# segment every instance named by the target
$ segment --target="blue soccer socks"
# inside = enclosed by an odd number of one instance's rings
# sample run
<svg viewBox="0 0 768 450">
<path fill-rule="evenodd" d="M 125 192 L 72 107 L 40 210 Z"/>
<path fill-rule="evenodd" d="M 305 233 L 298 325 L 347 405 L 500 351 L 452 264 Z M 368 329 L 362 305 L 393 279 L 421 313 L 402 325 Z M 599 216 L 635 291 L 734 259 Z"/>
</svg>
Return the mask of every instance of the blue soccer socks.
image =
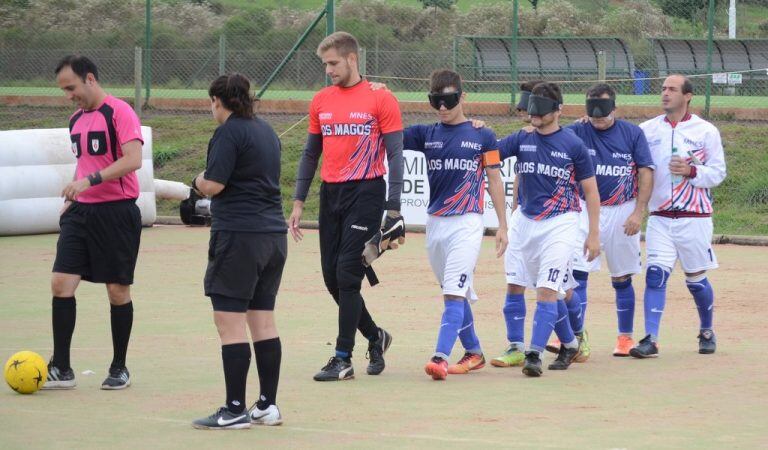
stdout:
<svg viewBox="0 0 768 450">
<path fill-rule="evenodd" d="M 626 280 L 618 282 L 611 282 L 615 290 L 616 308 L 618 323 L 618 334 L 631 336 L 633 332 L 633 323 L 635 307 L 635 292 L 633 287 L 631 278 L 627 278 Z"/>
</svg>

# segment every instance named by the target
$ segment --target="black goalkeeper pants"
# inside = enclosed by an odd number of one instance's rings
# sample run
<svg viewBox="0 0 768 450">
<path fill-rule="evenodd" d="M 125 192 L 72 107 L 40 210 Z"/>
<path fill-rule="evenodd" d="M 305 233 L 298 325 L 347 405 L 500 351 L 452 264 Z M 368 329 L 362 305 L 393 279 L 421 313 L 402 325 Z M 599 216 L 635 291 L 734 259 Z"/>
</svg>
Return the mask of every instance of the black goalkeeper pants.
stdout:
<svg viewBox="0 0 768 450">
<path fill-rule="evenodd" d="M 369 313 L 360 292 L 364 273 L 362 262 L 362 254 L 366 242 L 380 229 L 385 202 L 386 184 L 382 177 L 377 179 L 345 182 L 341 183 L 322 183 L 320 191 L 319 226 L 320 249 L 322 272 L 326 287 L 339 307 L 338 323 L 339 327 L 336 350 L 351 353 L 354 347 L 356 328 L 369 340 L 375 340 L 378 336 L 378 328 Z"/>
</svg>

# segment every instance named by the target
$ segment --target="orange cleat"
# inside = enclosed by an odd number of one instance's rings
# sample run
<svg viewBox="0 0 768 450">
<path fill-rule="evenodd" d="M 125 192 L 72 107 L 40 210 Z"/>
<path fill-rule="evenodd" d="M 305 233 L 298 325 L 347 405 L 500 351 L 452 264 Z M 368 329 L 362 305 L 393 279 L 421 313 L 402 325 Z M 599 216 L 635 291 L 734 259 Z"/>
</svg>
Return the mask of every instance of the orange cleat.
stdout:
<svg viewBox="0 0 768 450">
<path fill-rule="evenodd" d="M 472 353 L 465 353 L 463 357 L 455 364 L 449 366 L 447 370 L 449 374 L 465 374 L 471 371 L 482 369 L 485 365 L 484 355 Z"/>
<path fill-rule="evenodd" d="M 630 356 L 630 351 L 635 345 L 633 339 L 629 336 L 623 335 L 618 336 L 616 346 L 613 352 L 613 356 L 618 357 L 626 357 Z"/>
<path fill-rule="evenodd" d="M 426 365 L 424 369 L 427 375 L 429 375 L 435 380 L 446 380 L 448 373 L 448 365 L 447 361 L 435 355 Z"/>
</svg>

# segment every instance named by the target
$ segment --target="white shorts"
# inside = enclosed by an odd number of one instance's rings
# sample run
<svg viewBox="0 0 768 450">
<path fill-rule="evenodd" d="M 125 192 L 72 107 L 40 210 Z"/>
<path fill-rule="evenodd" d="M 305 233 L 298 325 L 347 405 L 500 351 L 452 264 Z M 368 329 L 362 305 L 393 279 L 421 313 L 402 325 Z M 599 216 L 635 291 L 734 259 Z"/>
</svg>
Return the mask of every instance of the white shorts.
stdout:
<svg viewBox="0 0 768 450">
<path fill-rule="evenodd" d="M 529 286 L 529 279 L 525 265 L 521 256 L 520 241 L 520 235 L 518 222 L 523 215 L 520 206 L 512 213 L 508 227 L 508 245 L 505 254 L 505 259 L 504 264 L 507 284 L 512 284 L 522 286 Z"/>
<path fill-rule="evenodd" d="M 713 230 L 713 223 L 711 217 L 677 218 L 678 219 L 651 215 L 648 220 L 646 233 L 647 265 L 659 265 L 670 269 L 674 268 L 675 263 L 678 258 L 685 273 L 693 273 L 718 267 L 717 260 L 711 245 Z"/>
<path fill-rule="evenodd" d="M 619 205 L 613 206 L 601 206 L 600 211 L 600 225 L 599 223 L 601 252 L 605 257 L 611 277 L 619 277 L 636 274 L 642 272 L 642 263 L 640 243 L 640 232 L 632 236 L 627 236 L 624 231 L 624 224 L 635 209 L 636 201 L 632 200 Z M 599 271 L 601 267 L 600 257 L 591 262 L 587 261 L 583 251 L 583 244 L 588 234 L 589 224 L 586 202 L 582 201 L 582 211 L 580 216 L 581 244 L 579 251 L 574 255 L 574 270 L 589 272 Z"/>
<path fill-rule="evenodd" d="M 520 259 L 524 262 L 525 268 L 528 275 L 528 287 L 533 283 L 537 287 L 562 292 L 566 289 L 565 282 L 574 280 L 570 274 L 571 266 L 571 259 L 579 240 L 579 213 L 569 212 L 552 218 L 538 221 L 522 216 L 518 219 L 516 226 L 519 240 Z"/>
<path fill-rule="evenodd" d="M 507 284 L 512 284 L 536 289 L 536 280 L 531 280 L 528 274 L 526 266 L 522 258 L 521 248 L 520 244 L 521 240 L 521 236 L 517 222 L 524 216 L 521 211 L 521 208 L 517 208 L 512 214 L 509 224 L 508 239 L 509 243 L 505 253 L 505 271 Z M 572 271 L 570 267 L 559 292 L 561 297 L 565 297 L 565 291 L 578 287 L 578 283 L 573 277 Z"/>
<path fill-rule="evenodd" d="M 441 286 L 443 295 L 453 295 L 463 297 L 473 302 L 478 299 L 472 287 L 474 271 L 481 247 L 484 228 L 482 215 L 473 213 L 448 217 L 429 215 L 426 224 L 426 242 L 429 261 L 437 280 Z"/>
</svg>

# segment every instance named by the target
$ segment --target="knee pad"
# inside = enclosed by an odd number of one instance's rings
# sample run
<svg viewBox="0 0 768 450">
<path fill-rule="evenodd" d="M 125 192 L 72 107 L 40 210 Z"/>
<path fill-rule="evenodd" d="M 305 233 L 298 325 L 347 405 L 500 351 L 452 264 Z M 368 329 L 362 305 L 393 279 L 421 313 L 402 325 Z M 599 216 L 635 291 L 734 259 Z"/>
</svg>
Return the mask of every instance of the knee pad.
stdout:
<svg viewBox="0 0 768 450">
<path fill-rule="evenodd" d="M 626 278 L 628 279 L 622 281 L 616 282 L 612 281 L 612 285 L 614 289 L 618 290 L 627 288 L 631 286 L 632 285 L 632 281 L 631 277 Z"/>
<path fill-rule="evenodd" d="M 588 280 L 589 274 L 588 272 L 581 271 L 577 270 L 573 270 L 573 277 L 578 281 L 584 281 Z"/>
<path fill-rule="evenodd" d="M 652 265 L 647 268 L 646 275 L 646 286 L 649 288 L 666 289 L 667 282 L 671 272 L 667 269 L 661 266 L 656 265 Z"/>
</svg>

